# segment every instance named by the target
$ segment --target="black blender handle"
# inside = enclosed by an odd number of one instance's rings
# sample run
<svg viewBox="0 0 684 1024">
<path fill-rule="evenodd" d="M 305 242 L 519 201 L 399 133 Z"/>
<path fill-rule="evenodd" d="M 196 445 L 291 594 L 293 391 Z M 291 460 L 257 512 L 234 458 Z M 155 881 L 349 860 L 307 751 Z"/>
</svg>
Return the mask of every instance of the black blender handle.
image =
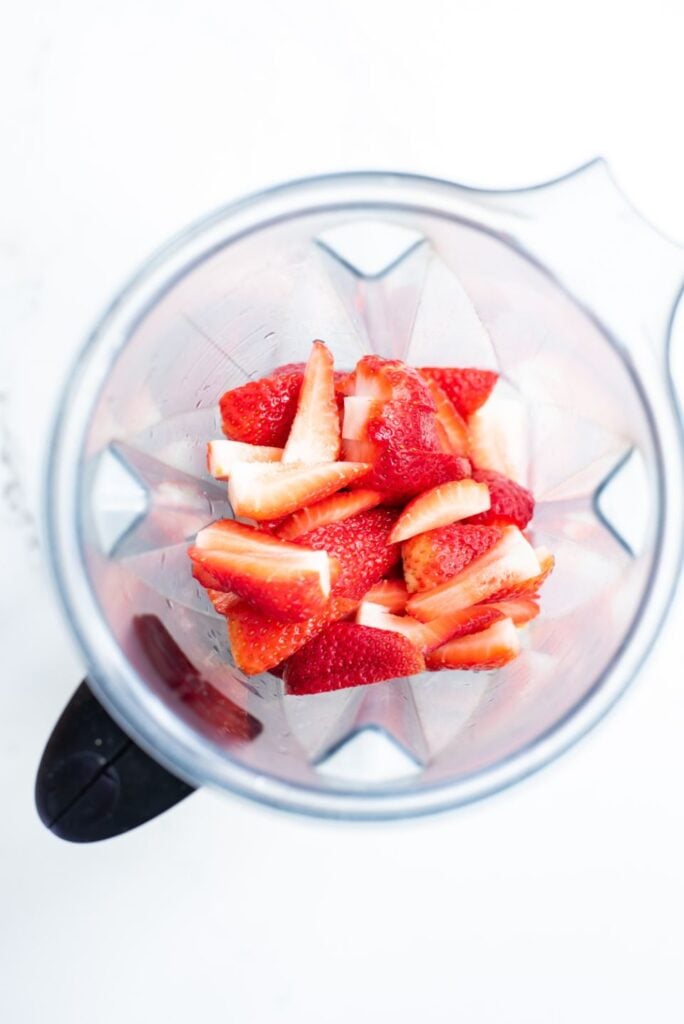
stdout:
<svg viewBox="0 0 684 1024">
<path fill-rule="evenodd" d="M 74 693 L 51 734 L 38 769 L 35 792 L 36 806 L 42 822 L 59 838 L 73 842 L 93 842 L 113 837 L 141 825 L 170 808 L 193 792 L 193 787 L 171 774 L 135 744 L 102 707 L 84 681 Z"/>
</svg>

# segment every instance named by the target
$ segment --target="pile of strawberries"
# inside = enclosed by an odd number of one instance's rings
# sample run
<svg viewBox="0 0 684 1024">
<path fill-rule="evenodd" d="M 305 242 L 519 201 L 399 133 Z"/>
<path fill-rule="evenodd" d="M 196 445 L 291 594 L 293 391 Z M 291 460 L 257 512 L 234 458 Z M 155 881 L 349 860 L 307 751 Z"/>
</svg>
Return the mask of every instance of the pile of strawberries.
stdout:
<svg viewBox="0 0 684 1024">
<path fill-rule="evenodd" d="M 214 478 L 228 481 L 228 496 L 237 520 L 221 520 L 200 531 L 189 551 L 194 577 L 204 586 L 216 610 L 226 618 L 235 664 L 249 675 L 269 671 L 282 677 L 286 692 L 300 696 L 446 668 L 485 670 L 503 666 L 520 652 L 519 628 L 539 614 L 538 589 L 553 568 L 553 557 L 545 549 L 534 549 L 523 533 L 534 513 L 532 493 L 501 473 L 501 437 L 488 436 L 483 410 L 498 379 L 495 372 L 472 369 L 411 367 L 400 361 L 364 356 L 351 374 L 335 372 L 331 351 L 317 340 L 307 363 L 282 366 L 268 377 L 225 393 L 220 402 L 224 433 L 231 439 L 208 443 L 208 466 Z"/>
</svg>

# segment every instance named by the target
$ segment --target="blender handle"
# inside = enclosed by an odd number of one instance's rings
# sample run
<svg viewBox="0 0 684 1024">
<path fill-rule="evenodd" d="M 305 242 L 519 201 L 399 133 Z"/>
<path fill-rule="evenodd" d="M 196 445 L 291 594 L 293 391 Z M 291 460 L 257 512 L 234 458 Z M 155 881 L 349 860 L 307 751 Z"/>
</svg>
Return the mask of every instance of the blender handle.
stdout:
<svg viewBox="0 0 684 1024">
<path fill-rule="evenodd" d="M 109 715 L 93 695 L 86 681 L 80 684 L 59 719 L 47 743 L 38 769 L 35 791 L 36 807 L 43 824 L 61 839 L 73 842 L 92 842 L 113 837 L 136 827 L 164 812 L 194 791 L 193 787 L 171 774 L 135 744 Z"/>
</svg>

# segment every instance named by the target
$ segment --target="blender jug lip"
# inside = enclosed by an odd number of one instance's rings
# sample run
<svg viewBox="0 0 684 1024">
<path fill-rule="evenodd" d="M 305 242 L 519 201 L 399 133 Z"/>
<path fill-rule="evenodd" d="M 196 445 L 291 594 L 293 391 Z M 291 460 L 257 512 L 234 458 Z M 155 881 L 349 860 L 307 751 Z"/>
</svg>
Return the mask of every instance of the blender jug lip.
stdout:
<svg viewBox="0 0 684 1024">
<path fill-rule="evenodd" d="M 653 643 L 667 611 L 680 568 L 683 542 L 677 525 L 682 519 L 682 430 L 664 359 L 660 368 L 660 383 L 665 401 L 651 421 L 658 460 L 660 494 L 655 555 L 650 577 L 629 639 L 619 650 L 588 693 L 545 733 L 497 763 L 453 781 L 434 783 L 419 789 L 317 789 L 246 768 L 195 730 L 150 690 L 124 654 L 103 617 L 87 573 L 82 545 L 83 483 L 82 445 L 89 419 L 109 370 L 133 329 L 173 284 L 208 256 L 244 236 L 278 222 L 316 211 L 351 208 L 371 214 L 407 209 L 439 214 L 494 234 L 548 272 L 506 229 L 513 221 L 495 204 L 486 206 L 491 197 L 524 196 L 563 185 L 595 169 L 606 175 L 606 164 L 600 158 L 552 181 L 515 190 L 482 190 L 435 178 L 387 171 L 358 171 L 299 179 L 251 195 L 219 209 L 176 235 L 132 277 L 102 316 L 78 356 L 60 399 L 46 468 L 43 523 L 52 574 L 71 629 L 86 660 L 94 692 L 110 714 L 142 748 L 171 771 L 194 785 L 212 785 L 279 808 L 325 817 L 378 820 L 425 814 L 465 804 L 503 789 L 539 769 L 577 741 L 604 716 L 634 676 Z M 664 344 L 668 343 L 676 307 L 674 303 Z M 601 328 L 609 341 L 616 344 L 609 332 Z"/>
</svg>

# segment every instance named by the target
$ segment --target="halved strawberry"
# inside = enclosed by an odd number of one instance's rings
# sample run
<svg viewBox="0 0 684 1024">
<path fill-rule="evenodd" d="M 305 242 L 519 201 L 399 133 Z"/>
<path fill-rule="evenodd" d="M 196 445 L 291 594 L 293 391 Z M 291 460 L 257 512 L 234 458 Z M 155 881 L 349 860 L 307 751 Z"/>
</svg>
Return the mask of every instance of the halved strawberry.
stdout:
<svg viewBox="0 0 684 1024">
<path fill-rule="evenodd" d="M 282 457 L 283 463 L 300 463 L 315 464 L 336 462 L 340 453 L 340 426 L 335 392 L 333 355 L 322 341 L 315 341 L 305 369 L 295 415 Z"/>
<path fill-rule="evenodd" d="M 534 550 L 516 526 L 509 526 L 504 529 L 498 542 L 482 555 L 473 561 L 455 577 L 432 589 L 414 595 L 407 604 L 408 613 L 425 622 L 447 613 L 486 601 L 489 597 L 503 593 L 509 588 L 538 575 L 540 570 L 538 560 Z"/>
<path fill-rule="evenodd" d="M 231 439 L 261 446 L 284 447 L 295 415 L 303 375 L 301 370 L 288 371 L 285 367 L 274 376 L 254 381 L 225 393 L 220 400 L 223 432 Z"/>
<path fill-rule="evenodd" d="M 458 523 L 415 536 L 402 544 L 403 569 L 408 591 L 414 592 L 432 589 L 458 574 L 471 562 L 491 548 L 501 538 L 501 530 L 495 527 L 477 526 Z"/>
<path fill-rule="evenodd" d="M 494 606 L 480 606 L 456 611 L 439 617 L 426 623 L 422 623 L 408 615 L 396 615 L 381 606 L 363 600 L 357 611 L 356 620 L 358 624 L 388 630 L 402 634 L 426 654 L 439 647 L 452 638 L 463 636 L 485 629 L 504 615 Z"/>
<path fill-rule="evenodd" d="M 412 500 L 403 511 L 391 534 L 391 540 L 395 542 L 403 541 L 422 533 L 442 527 L 485 511 L 489 508 L 490 500 L 487 485 L 470 479 L 464 479 L 440 485 L 425 492 Z"/>
<path fill-rule="evenodd" d="M 400 360 L 392 360 L 373 355 L 367 355 L 358 361 L 355 373 L 355 395 L 366 396 L 384 401 L 397 400 L 434 411 L 435 405 L 428 387 L 417 370 Z"/>
<path fill-rule="evenodd" d="M 383 579 L 371 587 L 363 597 L 363 601 L 382 606 L 386 611 L 394 613 L 403 611 L 409 598 L 409 594 L 403 579 Z"/>
<path fill-rule="evenodd" d="M 282 622 L 267 617 L 241 601 L 230 609 L 228 631 L 233 657 L 237 666 L 248 675 L 255 675 L 273 668 L 307 643 L 328 625 L 345 617 L 355 610 L 357 602 L 344 598 L 333 598 L 328 605 L 320 614 L 301 622 Z"/>
<path fill-rule="evenodd" d="M 431 368 L 420 368 L 419 373 L 425 378 L 435 381 L 453 404 L 460 415 L 466 419 L 477 411 L 489 397 L 500 375 L 494 371 L 466 368 Z"/>
<path fill-rule="evenodd" d="M 369 461 L 374 463 L 389 451 L 408 449 L 439 452 L 440 446 L 435 415 L 431 410 L 402 401 L 390 401 L 385 403 L 370 397 L 351 396 L 344 399 L 343 439 L 344 457 L 356 461 Z"/>
<path fill-rule="evenodd" d="M 350 462 L 328 462 L 316 465 L 275 463 L 271 464 L 245 463 L 236 464 L 233 468 L 228 486 L 228 497 L 235 513 L 258 521 L 279 518 L 323 499 L 366 475 L 370 469 L 370 465 Z"/>
<path fill-rule="evenodd" d="M 354 516 L 316 529 L 297 538 L 295 543 L 305 545 L 310 549 L 326 551 L 339 565 L 340 572 L 333 588 L 333 595 L 361 599 L 371 586 L 385 575 L 400 559 L 400 550 L 398 545 L 390 543 L 389 538 L 398 514 L 390 509 L 378 508 L 360 513 Z"/>
<path fill-rule="evenodd" d="M 427 383 L 436 405 L 436 412 L 437 428 L 443 450 L 457 455 L 468 456 L 469 452 L 469 431 L 467 422 L 459 413 L 444 391 L 435 380 L 428 379 Z"/>
<path fill-rule="evenodd" d="M 471 467 L 467 459 L 446 453 L 413 449 L 386 449 L 364 479 L 364 486 L 383 491 L 385 503 L 402 504 L 417 494 L 441 484 L 470 477 Z"/>
<path fill-rule="evenodd" d="M 523 597 L 512 597 L 507 599 L 494 602 L 489 602 L 477 607 L 486 608 L 494 608 L 504 616 L 511 619 L 516 626 L 522 626 L 537 617 L 540 611 L 539 603 L 531 598 Z"/>
<path fill-rule="evenodd" d="M 228 591 L 241 597 L 264 614 L 287 621 L 299 621 L 320 613 L 327 604 L 330 594 L 333 565 L 326 553 L 287 543 L 246 525 L 224 519 L 200 531 L 188 552 L 193 564 L 193 575 L 206 588 Z"/>
<path fill-rule="evenodd" d="M 286 694 L 302 695 L 332 691 L 420 673 L 424 670 L 425 664 L 423 657 L 405 637 L 389 632 L 346 622 L 339 622 L 329 626 L 286 661 L 283 676 Z"/>
<path fill-rule="evenodd" d="M 284 540 L 292 540 L 319 527 L 338 522 L 379 505 L 383 499 L 381 492 L 367 489 L 360 489 L 355 491 L 339 493 L 295 512 L 284 520 L 277 528 L 277 535 Z"/>
<path fill-rule="evenodd" d="M 517 630 L 510 619 L 504 618 L 484 630 L 458 639 L 453 639 L 430 654 L 427 659 L 428 666 L 431 670 L 452 669 L 483 671 L 501 668 L 516 657 L 520 650 L 520 642 Z"/>
<path fill-rule="evenodd" d="M 281 460 L 283 452 L 282 448 L 249 444 L 243 442 L 227 440 L 216 440 L 208 442 L 207 448 L 207 465 L 210 474 L 218 480 L 227 480 L 234 465 L 238 462 L 277 462 Z"/>
<path fill-rule="evenodd" d="M 540 567 L 538 573 L 525 580 L 509 583 L 490 596 L 487 600 L 497 602 L 520 597 L 527 597 L 532 598 L 536 597 L 540 588 L 553 570 L 555 565 L 555 559 L 548 549 L 541 547 L 534 550 Z"/>
<path fill-rule="evenodd" d="M 532 518 L 534 511 L 534 497 L 528 489 L 495 471 L 474 468 L 472 472 L 473 479 L 487 485 L 490 495 L 490 509 L 470 518 L 470 522 L 475 524 L 492 525 L 516 524 L 522 531 Z"/>
</svg>

